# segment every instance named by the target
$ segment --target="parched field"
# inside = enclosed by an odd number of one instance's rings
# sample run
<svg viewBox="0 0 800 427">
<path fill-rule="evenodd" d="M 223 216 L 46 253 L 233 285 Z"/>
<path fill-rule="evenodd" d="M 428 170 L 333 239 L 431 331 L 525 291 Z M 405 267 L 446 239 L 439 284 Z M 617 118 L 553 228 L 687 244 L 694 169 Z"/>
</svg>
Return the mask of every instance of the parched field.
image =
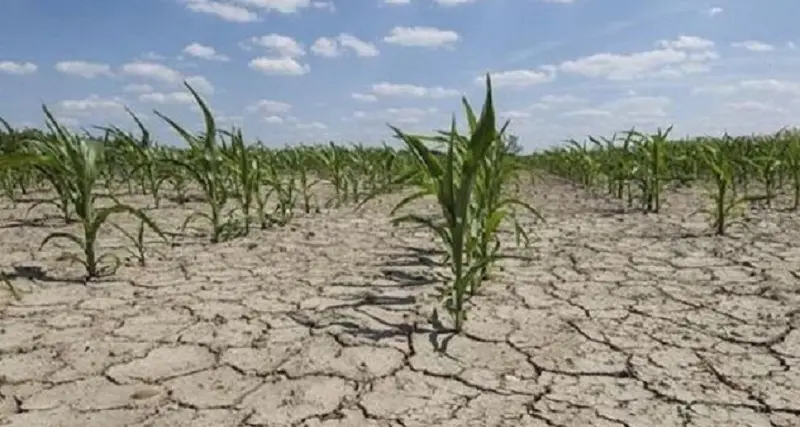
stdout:
<svg viewBox="0 0 800 427">
<path fill-rule="evenodd" d="M 451 334 L 431 316 L 438 277 L 445 273 L 430 232 L 390 225 L 388 212 L 401 196 L 384 196 L 356 212 L 350 206 L 297 218 L 286 228 L 254 231 L 249 237 L 212 245 L 204 235 L 180 237 L 175 247 L 157 242 L 145 268 L 129 262 L 113 276 L 86 284 L 76 280 L 83 268 L 64 259 L 58 244 L 36 251 L 43 237 L 62 226 L 58 219 L 46 219 L 47 208 L 33 210 L 26 218 L 27 202 L 0 210 L 0 250 L 2 266 L 20 297 L 17 301 L 5 287 L 0 292 L 0 425 L 19 427 L 62 427 L 405 426 L 463 426 L 800 427 L 800 216 L 775 210 L 749 212 L 746 228 L 731 227 L 731 237 L 711 237 L 703 216 L 689 216 L 701 202 L 691 189 L 669 194 L 661 214 L 617 213 L 615 206 L 565 184 L 545 180 L 526 190 L 526 197 L 546 216 L 547 224 L 526 223 L 536 237 L 529 248 L 514 249 L 513 236 L 503 236 L 512 254 L 473 299 L 463 334 Z M 166 203 L 148 213 L 167 231 L 175 231 L 195 207 Z M 126 245 L 113 228 L 102 233 L 98 244 L 105 249 Z M 434 204 L 418 203 L 416 210 L 434 212 Z"/>
</svg>

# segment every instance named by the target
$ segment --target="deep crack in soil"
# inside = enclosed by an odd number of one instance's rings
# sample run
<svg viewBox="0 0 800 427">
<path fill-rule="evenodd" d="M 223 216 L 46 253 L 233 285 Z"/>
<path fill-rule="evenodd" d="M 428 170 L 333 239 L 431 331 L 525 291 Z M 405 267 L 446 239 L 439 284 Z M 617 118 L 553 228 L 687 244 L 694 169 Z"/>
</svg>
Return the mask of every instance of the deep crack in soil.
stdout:
<svg viewBox="0 0 800 427">
<path fill-rule="evenodd" d="M 759 212 L 751 227 L 728 238 L 707 237 L 702 219 L 688 216 L 699 201 L 694 194 L 669 194 L 664 214 L 611 213 L 610 205 L 563 184 L 541 183 L 530 197 L 546 216 L 548 224 L 531 226 L 536 239 L 530 248 L 511 249 L 515 257 L 504 261 L 472 305 L 464 334 L 448 333 L 446 314 L 439 310 L 439 328 L 430 322 L 435 290 L 445 270 L 436 266 L 440 255 L 427 232 L 389 226 L 387 213 L 399 196 L 384 198 L 355 213 L 347 208 L 297 219 L 290 228 L 254 232 L 251 237 L 211 246 L 201 237 L 183 237 L 181 244 L 152 256 L 146 268 L 127 264 L 112 278 L 84 284 L 74 280 L 81 270 L 59 260 L 63 247 L 34 252 L 40 240 L 59 224 L 5 228 L 0 237 L 3 267 L 22 300 L 0 287 L 0 425 L 19 427 L 94 427 L 123 426 L 174 427 L 294 426 L 318 427 L 544 426 L 609 427 L 800 426 L 800 220 L 795 213 Z M 168 229 L 177 228 L 190 208 L 170 205 L 151 213 Z M 1 224 L 19 223 L 27 206 L 0 211 Z M 117 250 L 126 242 L 111 231 L 101 241 L 103 248 Z M 507 236 L 506 247 L 513 248 L 513 236 Z M 424 202 L 415 209 L 434 209 Z"/>
</svg>

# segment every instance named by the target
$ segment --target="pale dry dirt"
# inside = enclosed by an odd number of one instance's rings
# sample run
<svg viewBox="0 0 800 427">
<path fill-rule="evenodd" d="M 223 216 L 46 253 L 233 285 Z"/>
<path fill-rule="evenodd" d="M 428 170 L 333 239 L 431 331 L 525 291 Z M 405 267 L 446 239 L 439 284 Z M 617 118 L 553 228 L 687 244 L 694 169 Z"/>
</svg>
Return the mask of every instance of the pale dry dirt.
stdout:
<svg viewBox="0 0 800 427">
<path fill-rule="evenodd" d="M 515 249 L 474 301 L 464 334 L 452 335 L 429 319 L 438 278 L 443 273 L 429 232 L 391 226 L 386 215 L 399 196 L 386 197 L 358 212 L 345 208 L 299 218 L 289 228 L 256 232 L 248 238 L 210 246 L 202 236 L 178 238 L 178 247 L 155 243 L 146 268 L 129 261 L 113 277 L 86 284 L 77 279 L 81 269 L 65 260 L 58 244 L 37 252 L 39 241 L 50 231 L 69 229 L 37 208 L 24 219 L 28 203 L 0 211 L 0 265 L 21 293 L 19 302 L 0 286 L 0 425 L 19 427 L 62 427 L 407 426 L 523 426 L 800 427 L 800 214 L 752 211 L 747 225 L 728 239 L 706 236 L 704 218 L 688 216 L 699 204 L 691 191 L 671 195 L 664 214 L 615 213 L 613 204 L 590 199 L 572 186 L 544 182 L 530 192 L 549 223 L 532 226 L 536 239 L 528 249 Z M 175 231 L 191 209 L 169 204 L 151 213 L 166 230 Z M 111 228 L 104 236 L 101 246 L 119 251 L 125 240 Z"/>
</svg>

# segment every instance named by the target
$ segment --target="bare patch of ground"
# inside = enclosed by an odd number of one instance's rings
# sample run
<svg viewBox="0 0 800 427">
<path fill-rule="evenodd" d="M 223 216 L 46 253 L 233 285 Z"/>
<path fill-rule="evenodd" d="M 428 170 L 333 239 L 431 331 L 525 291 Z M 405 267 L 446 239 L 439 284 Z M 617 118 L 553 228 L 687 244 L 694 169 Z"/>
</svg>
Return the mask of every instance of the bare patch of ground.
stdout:
<svg viewBox="0 0 800 427">
<path fill-rule="evenodd" d="M 397 196 L 385 198 L 356 213 L 346 208 L 296 219 L 289 228 L 257 231 L 247 238 L 210 246 L 204 237 L 183 237 L 179 246 L 158 245 L 146 268 L 127 262 L 113 278 L 83 284 L 78 265 L 70 266 L 57 246 L 35 251 L 45 234 L 62 227 L 56 218 L 22 222 L 27 205 L 0 211 L 2 267 L 22 296 L 19 302 L 0 286 L 0 425 L 19 427 L 105 427 L 110 426 L 189 427 L 280 426 L 334 427 L 435 426 L 655 426 L 668 427 L 749 426 L 792 427 L 800 425 L 800 225 L 797 213 L 759 212 L 732 238 L 707 237 L 702 218 L 688 216 L 700 203 L 694 193 L 670 194 L 664 214 L 614 213 L 614 207 L 562 184 L 540 184 L 531 196 L 549 222 L 535 228 L 536 240 L 529 249 L 515 249 L 473 303 L 464 334 L 455 336 L 436 329 L 429 318 L 440 269 L 429 233 L 389 226 L 387 214 Z M 191 210 L 169 204 L 151 213 L 166 229 L 175 230 Z M 112 250 L 128 243 L 110 230 L 101 245 Z"/>
</svg>

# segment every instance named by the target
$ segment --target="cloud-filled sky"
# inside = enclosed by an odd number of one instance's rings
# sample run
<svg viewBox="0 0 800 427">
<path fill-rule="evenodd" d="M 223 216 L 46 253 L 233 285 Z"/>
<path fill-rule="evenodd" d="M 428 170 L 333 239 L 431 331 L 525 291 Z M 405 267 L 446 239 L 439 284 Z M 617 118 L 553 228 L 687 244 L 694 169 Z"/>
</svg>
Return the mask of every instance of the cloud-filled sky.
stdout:
<svg viewBox="0 0 800 427">
<path fill-rule="evenodd" d="M 391 139 L 387 122 L 415 132 L 446 127 L 453 112 L 460 114 L 460 95 L 465 94 L 476 105 L 483 100 L 482 74 L 491 72 L 496 92 L 496 106 L 526 148 L 540 148 L 589 134 L 607 134 L 635 126 L 644 130 L 674 125 L 676 135 L 766 132 L 800 122 L 800 115 L 800 0 L 171 0 L 101 1 L 94 0 L 4 0 L 0 21 L 0 115 L 15 124 L 41 126 L 43 102 L 65 123 L 73 127 L 112 124 L 131 129 L 123 104 L 142 115 L 163 144 L 180 143 L 152 111 L 157 110 L 192 128 L 200 129 L 201 117 L 181 82 L 188 81 L 209 103 L 222 126 L 241 125 L 247 137 L 275 146 L 299 142 L 362 142 L 372 144 Z"/>
</svg>

